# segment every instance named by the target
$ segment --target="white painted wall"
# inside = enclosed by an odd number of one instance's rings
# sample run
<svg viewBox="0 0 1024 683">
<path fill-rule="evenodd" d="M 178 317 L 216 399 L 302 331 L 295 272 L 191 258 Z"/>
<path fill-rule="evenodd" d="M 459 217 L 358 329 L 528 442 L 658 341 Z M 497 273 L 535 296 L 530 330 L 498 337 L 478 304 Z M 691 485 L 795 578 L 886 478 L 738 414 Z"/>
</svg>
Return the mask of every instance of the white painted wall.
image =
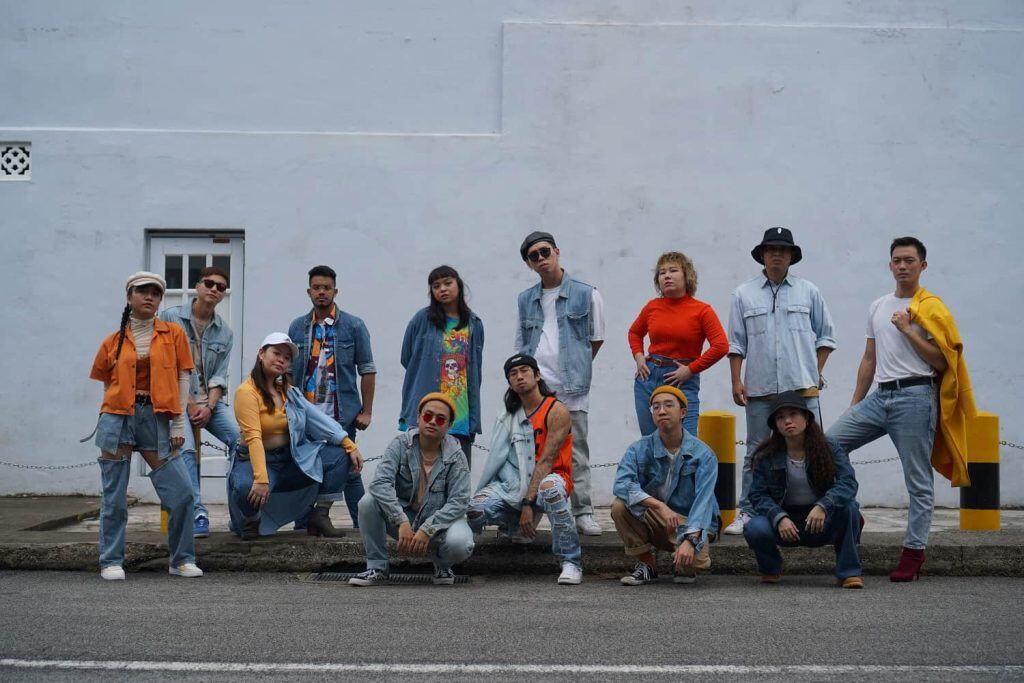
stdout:
<svg viewBox="0 0 1024 683">
<path fill-rule="evenodd" d="M 817 283 L 830 303 L 841 345 L 828 364 L 823 410 L 829 424 L 848 403 L 862 346 L 867 304 L 893 286 L 886 267 L 888 241 L 897 234 L 917 234 L 931 250 L 924 284 L 944 297 L 960 324 L 980 406 L 1003 416 L 1002 438 L 1024 443 L 1022 373 L 1011 342 L 1021 337 L 1020 215 L 1024 215 L 1024 68 L 1024 4 L 1010 1 L 817 3 L 547 1 L 199 3 L 139 7 L 135 2 L 0 2 L 0 139 L 32 141 L 32 182 L 0 182 L 0 285 L 5 293 L 3 358 L 8 388 L 0 398 L 0 460 L 48 465 L 84 462 L 95 456 L 94 446 L 77 442 L 94 424 L 101 389 L 86 377 L 96 346 L 118 323 L 124 276 L 144 265 L 144 228 L 245 230 L 246 239 L 245 366 L 251 365 L 257 342 L 307 309 L 305 270 L 326 261 L 342 273 L 340 305 L 367 321 L 380 371 L 374 425 L 360 440 L 366 456 L 380 453 L 394 432 L 402 375 L 397 358 L 406 321 L 426 300 L 426 272 L 446 262 L 462 271 L 486 328 L 484 414 L 488 426 L 500 407 L 502 361 L 511 352 L 514 295 L 534 281 L 516 252 L 524 233 L 546 228 L 557 236 L 567 269 L 600 287 L 608 303 L 608 339 L 597 360 L 590 421 L 593 462 L 615 461 L 636 435 L 626 328 L 652 292 L 649 271 L 661 250 L 682 249 L 700 268 L 700 292 L 725 319 L 732 287 L 758 271 L 748 252 L 768 225 L 791 226 L 806 256 L 794 272 Z M 33 471 L 0 466 L 0 492 L 98 492 L 96 469 Z M 858 468 L 862 503 L 899 505 L 905 502 L 900 467 L 892 462 Z M 1024 456 L 1003 451 L 1003 504 L 1024 505 Z M 725 361 L 704 375 L 704 408 L 732 408 Z M 881 441 L 856 453 L 855 460 L 894 456 L 892 446 Z M 611 468 L 593 478 L 598 501 L 610 500 Z M 939 484 L 939 504 L 956 505 L 957 493 Z M 135 479 L 134 491 L 149 496 L 148 481 Z"/>
</svg>

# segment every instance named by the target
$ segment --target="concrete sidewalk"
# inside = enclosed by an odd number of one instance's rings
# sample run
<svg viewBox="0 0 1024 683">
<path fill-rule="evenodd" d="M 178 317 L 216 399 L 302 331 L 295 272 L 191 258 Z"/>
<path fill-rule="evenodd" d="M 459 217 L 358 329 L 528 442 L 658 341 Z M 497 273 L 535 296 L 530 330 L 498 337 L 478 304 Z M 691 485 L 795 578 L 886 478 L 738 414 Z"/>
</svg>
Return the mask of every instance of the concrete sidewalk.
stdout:
<svg viewBox="0 0 1024 683">
<path fill-rule="evenodd" d="M 99 499 L 91 497 L 0 497 L 0 569 L 96 570 Z M 351 529 L 345 538 L 322 540 L 291 529 L 254 542 L 244 542 L 228 532 L 226 506 L 210 506 L 212 536 L 196 540 L 198 563 L 204 570 L 305 572 L 358 570 L 364 568 L 365 553 L 357 530 L 353 530 L 343 503 L 331 509 L 335 525 Z M 958 510 L 937 509 L 934 520 L 924 573 L 935 575 L 990 576 L 1024 576 L 1024 510 L 1002 510 L 1003 529 L 999 532 L 958 532 Z M 550 536 L 546 519 L 534 544 L 523 546 L 498 540 L 493 529 L 478 537 L 476 552 L 461 570 L 467 574 L 556 573 L 556 560 L 550 555 Z M 893 568 L 900 551 L 907 510 L 868 507 L 862 511 L 866 521 L 860 552 L 865 574 L 886 574 Z M 130 507 L 126 567 L 131 570 L 165 570 L 167 562 L 166 538 L 159 532 L 159 508 L 155 505 L 134 505 Z M 585 570 L 595 574 L 623 574 L 632 564 L 624 554 L 606 508 L 598 508 L 596 516 L 606 531 L 601 537 L 582 537 Z M 711 546 L 712 574 L 754 574 L 756 565 L 741 536 L 726 536 Z M 787 573 L 831 573 L 835 564 L 831 548 L 784 550 Z M 422 566 L 425 561 L 401 559 L 392 554 L 395 569 Z M 662 568 L 670 573 L 667 553 L 659 557 Z"/>
</svg>

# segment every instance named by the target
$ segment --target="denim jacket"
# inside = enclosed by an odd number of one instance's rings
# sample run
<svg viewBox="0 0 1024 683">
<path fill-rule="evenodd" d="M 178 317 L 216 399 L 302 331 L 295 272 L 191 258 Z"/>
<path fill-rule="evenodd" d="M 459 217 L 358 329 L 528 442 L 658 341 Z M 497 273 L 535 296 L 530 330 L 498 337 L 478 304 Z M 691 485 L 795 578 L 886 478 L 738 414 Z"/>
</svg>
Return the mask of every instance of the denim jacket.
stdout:
<svg viewBox="0 0 1024 683">
<path fill-rule="evenodd" d="M 806 389 L 819 386 L 816 349 L 837 347 L 833 322 L 824 298 L 813 283 L 790 274 L 780 284 L 774 296 L 766 276 L 762 274 L 743 283 L 734 291 L 728 326 L 729 353 L 746 358 L 744 380 L 748 396 L 754 397 L 774 395 L 785 391 Z"/>
<path fill-rule="evenodd" d="M 591 385 L 593 353 L 590 339 L 593 334 L 593 321 L 591 315 L 592 294 L 593 286 L 573 279 L 564 271 L 556 305 L 559 342 L 559 362 L 564 392 L 568 395 L 582 395 L 588 393 Z M 542 286 L 540 282 L 520 293 L 518 297 L 518 314 L 522 344 L 517 353 L 533 355 L 539 343 L 544 323 L 544 316 L 541 304 Z"/>
<path fill-rule="evenodd" d="M 430 472 L 420 510 L 414 513 L 411 525 L 414 531 L 421 530 L 431 538 L 439 531 L 448 529 L 453 523 L 466 516 L 470 497 L 470 472 L 459 442 L 452 436 L 446 435 L 441 446 L 441 453 Z M 389 521 L 397 527 L 409 520 L 410 507 L 419 489 L 421 465 L 418 430 L 414 428 L 396 436 L 385 451 L 368 491 L 384 509 Z"/>
<path fill-rule="evenodd" d="M 223 387 L 222 401 L 226 399 L 228 392 L 229 361 L 233 344 L 233 332 L 216 312 L 204 331 L 201 343 L 202 363 L 206 381 L 206 392 L 215 387 Z M 190 343 L 194 342 L 194 330 L 191 323 L 192 315 L 192 301 L 188 300 L 181 305 L 166 309 L 159 314 L 160 319 L 169 322 L 176 323 L 183 328 Z M 198 372 L 193 372 L 190 381 L 190 392 L 193 397 L 198 396 L 200 389 Z"/>
<path fill-rule="evenodd" d="M 657 496 L 661 487 L 668 481 L 667 494 L 664 501 L 671 509 L 687 518 L 686 524 L 677 528 L 677 543 L 681 543 L 685 535 L 700 532 L 700 538 L 695 550 L 702 550 L 709 533 L 717 533 L 720 523 L 720 511 L 715 495 L 718 470 L 717 457 L 706 444 L 684 430 L 680 451 L 669 471 L 670 460 L 657 431 L 631 444 L 618 465 L 612 493 L 627 504 L 634 515 L 642 519 L 647 509 L 640 503 L 648 498 Z"/>
<path fill-rule="evenodd" d="M 784 451 L 780 451 L 771 456 L 755 460 L 753 467 L 753 476 L 749 495 L 750 503 L 756 514 L 766 516 L 775 527 L 787 514 L 782 505 L 785 498 L 788 481 L 787 459 L 789 455 Z M 844 449 L 832 438 L 828 442 L 835 459 L 836 469 L 835 480 L 831 488 L 826 491 L 815 489 L 813 482 L 809 482 L 819 499 L 816 504 L 821 506 L 826 514 L 826 521 L 831 519 L 835 509 L 847 506 L 855 497 L 858 490 L 858 485 L 853 468 Z"/>
<path fill-rule="evenodd" d="M 428 320 L 426 307 L 415 314 L 408 324 L 403 341 L 401 353 L 401 364 L 406 370 L 402 391 L 402 403 L 398 428 L 403 431 L 410 425 L 416 425 L 418 401 L 427 393 L 438 391 L 441 373 L 442 340 L 444 333 Z M 470 352 L 468 360 L 467 375 L 469 398 L 469 435 L 481 433 L 480 402 L 480 390 L 482 366 L 482 352 L 484 344 L 484 331 L 481 319 L 471 312 L 469 325 L 470 339 Z"/>
<path fill-rule="evenodd" d="M 536 456 L 533 427 L 521 406 L 512 414 L 505 412 L 496 420 L 492 435 L 489 454 L 486 460 L 478 483 L 477 492 L 496 481 L 505 463 L 511 459 L 516 462 L 519 474 L 519 488 L 515 491 L 506 491 L 499 487 L 498 492 L 504 501 L 516 509 L 520 509 L 522 500 L 525 496 L 535 466 Z"/>
<path fill-rule="evenodd" d="M 361 319 L 339 309 L 334 325 L 335 339 L 335 367 L 337 390 L 337 402 L 342 425 L 350 425 L 362 409 L 361 396 L 357 386 L 356 375 L 375 374 L 376 370 L 373 360 L 368 331 Z M 300 353 L 292 360 L 291 371 L 294 385 L 301 389 L 305 383 L 312 338 L 313 311 L 295 319 L 288 328 L 288 335 L 298 347 Z"/>
</svg>

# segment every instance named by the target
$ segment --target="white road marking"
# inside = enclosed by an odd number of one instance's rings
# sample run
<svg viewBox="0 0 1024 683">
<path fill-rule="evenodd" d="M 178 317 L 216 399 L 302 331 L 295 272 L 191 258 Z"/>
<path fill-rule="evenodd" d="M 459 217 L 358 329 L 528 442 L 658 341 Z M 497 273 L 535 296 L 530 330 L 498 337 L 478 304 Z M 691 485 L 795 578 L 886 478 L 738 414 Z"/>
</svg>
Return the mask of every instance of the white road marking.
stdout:
<svg viewBox="0 0 1024 683">
<path fill-rule="evenodd" d="M 951 674 L 1024 675 L 1024 665 L 775 665 L 612 665 L 590 664 L 449 664 L 427 663 L 391 664 L 355 663 L 270 663 L 216 662 L 86 660 L 45 660 L 2 658 L 0 667 L 37 669 L 218 673 L 302 673 L 427 674 L 640 674 L 769 675 L 905 674 Z"/>
</svg>

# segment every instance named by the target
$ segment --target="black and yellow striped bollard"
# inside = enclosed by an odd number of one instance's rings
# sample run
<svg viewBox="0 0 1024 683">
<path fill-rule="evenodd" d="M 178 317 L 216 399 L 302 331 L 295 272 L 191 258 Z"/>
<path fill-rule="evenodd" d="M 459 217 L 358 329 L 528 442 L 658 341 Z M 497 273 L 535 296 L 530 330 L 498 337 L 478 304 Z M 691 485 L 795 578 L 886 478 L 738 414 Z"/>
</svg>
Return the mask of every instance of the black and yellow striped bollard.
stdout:
<svg viewBox="0 0 1024 683">
<path fill-rule="evenodd" d="M 960 489 L 960 530 L 969 531 L 999 531 L 1001 526 L 999 467 L 999 421 L 997 415 L 987 412 L 978 412 L 977 416 L 968 422 L 967 441 L 967 464 L 971 485 Z"/>
<path fill-rule="evenodd" d="M 718 475 L 715 491 L 715 495 L 721 511 L 723 529 L 734 521 L 737 513 L 736 506 L 737 501 L 736 490 L 736 418 L 732 413 L 724 411 L 706 411 L 699 415 L 698 438 L 710 447 L 716 455 L 718 462 Z"/>
</svg>

